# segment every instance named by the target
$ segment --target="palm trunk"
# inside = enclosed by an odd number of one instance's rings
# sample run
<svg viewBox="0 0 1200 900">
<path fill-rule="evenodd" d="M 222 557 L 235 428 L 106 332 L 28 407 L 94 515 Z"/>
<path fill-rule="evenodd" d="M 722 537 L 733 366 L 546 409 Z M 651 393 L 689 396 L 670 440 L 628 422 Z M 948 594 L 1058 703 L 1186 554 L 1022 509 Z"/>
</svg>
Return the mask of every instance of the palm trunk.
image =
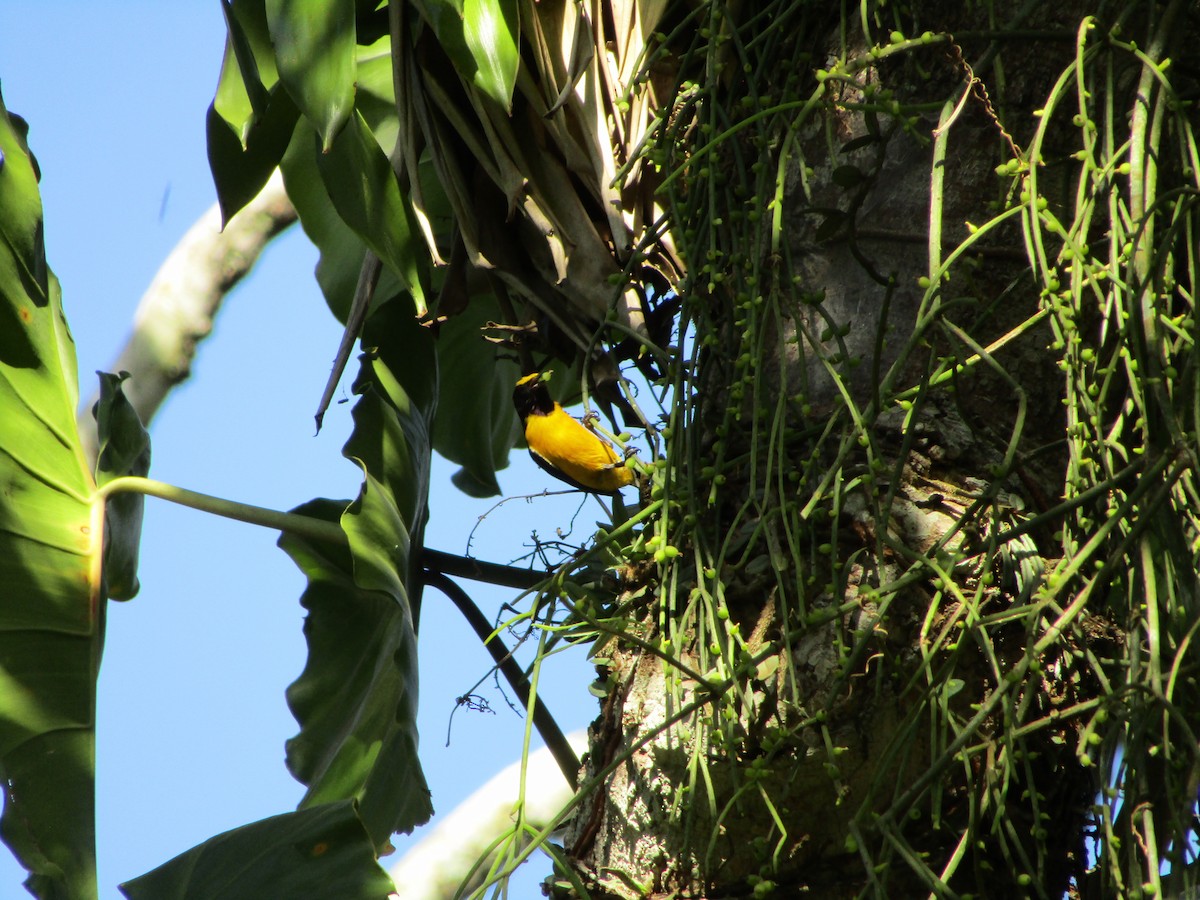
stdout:
<svg viewBox="0 0 1200 900">
<path fill-rule="evenodd" d="M 1060 504 L 1068 462 L 1063 381 L 1043 280 L 1030 271 L 1015 169 L 996 171 L 1037 138 L 1041 160 L 1068 160 L 1079 134 L 1069 126 L 1040 127 L 1035 113 L 1073 58 L 1085 4 L 1031 5 L 984 35 L 951 36 L 977 26 L 958 3 L 921 3 L 925 40 L 874 29 L 866 38 L 857 19 L 822 21 L 780 2 L 763 19 L 757 6 L 706 23 L 722 40 L 684 59 L 705 59 L 693 93 L 662 136 L 670 194 L 691 282 L 681 287 L 688 338 L 699 350 L 678 373 L 659 546 L 678 548 L 629 586 L 624 599 L 645 615 L 633 630 L 640 641 L 604 651 L 609 694 L 593 729 L 588 771 L 602 786 L 577 812 L 566 845 L 593 897 L 706 897 L 813 896 L 1061 896 L 1086 870 L 1083 827 L 1100 782 L 1082 747 L 1104 676 L 1087 661 L 1112 655 L 1120 628 L 1102 611 L 1065 613 L 1074 591 L 1055 593 L 1045 574 L 1063 557 L 1061 531 L 1073 518 Z M 1070 202 L 1081 169 L 1061 163 L 1040 178 L 1050 208 Z M 809 103 L 814 67 L 825 92 Z"/>
</svg>

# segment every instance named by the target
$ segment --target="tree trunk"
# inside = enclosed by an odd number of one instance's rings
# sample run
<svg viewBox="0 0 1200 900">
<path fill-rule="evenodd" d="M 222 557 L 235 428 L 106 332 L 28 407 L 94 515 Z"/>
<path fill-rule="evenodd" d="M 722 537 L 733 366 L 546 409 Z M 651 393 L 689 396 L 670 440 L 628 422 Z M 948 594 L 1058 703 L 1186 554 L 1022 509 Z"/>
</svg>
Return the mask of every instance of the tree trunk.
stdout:
<svg viewBox="0 0 1200 900">
<path fill-rule="evenodd" d="M 601 672 L 610 688 L 593 728 L 588 772 L 602 787 L 579 807 L 565 844 L 592 897 L 705 897 L 814 896 L 1060 896 L 1085 874 L 1084 823 L 1103 778 L 1080 749 L 1099 682 L 1083 659 L 1110 656 L 1119 630 L 1102 612 L 1065 616 L 1066 600 L 1048 600 L 1046 570 L 1060 557 L 1066 451 L 1063 379 L 1047 312 L 1048 281 L 1030 268 L 1023 212 L 1018 162 L 1037 141 L 1038 192 L 1053 211 L 1070 201 L 1079 177 L 1077 129 L 1053 124 L 1040 133 L 1040 110 L 1075 57 L 1087 3 L 1033 4 L 979 32 L 978 12 L 956 3 L 917 3 L 919 19 L 864 28 L 857 11 L 839 22 L 780 3 L 715 14 L 704 25 L 715 42 L 674 51 L 691 88 L 657 142 L 691 281 L 682 286 L 686 336 L 699 350 L 678 376 L 657 540 L 630 552 L 635 576 L 617 609 L 641 610 L 636 642 L 606 648 Z M 1130 108 L 1129 79 L 1108 84 L 1117 108 Z M 1103 240 L 1102 221 L 1079 239 Z"/>
</svg>

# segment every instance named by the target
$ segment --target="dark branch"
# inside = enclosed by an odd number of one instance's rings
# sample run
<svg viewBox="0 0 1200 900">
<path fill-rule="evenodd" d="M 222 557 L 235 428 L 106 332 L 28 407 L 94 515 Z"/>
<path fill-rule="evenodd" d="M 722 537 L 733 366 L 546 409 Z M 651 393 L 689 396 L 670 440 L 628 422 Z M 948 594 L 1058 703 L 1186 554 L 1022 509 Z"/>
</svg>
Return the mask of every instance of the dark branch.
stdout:
<svg viewBox="0 0 1200 900">
<path fill-rule="evenodd" d="M 424 548 L 422 552 L 421 563 L 423 568 L 434 573 L 454 576 L 521 590 L 526 590 L 537 586 L 549 576 L 549 572 L 520 568 L 482 561 L 469 557 L 458 556 L 440 551 Z"/>
<path fill-rule="evenodd" d="M 530 708 L 530 683 L 523 670 L 497 636 L 493 636 L 492 625 L 462 588 L 440 571 L 425 569 L 424 583 L 444 593 L 464 616 L 486 648 L 524 707 Z M 532 710 L 534 725 L 573 790 L 578 788 L 579 759 L 553 717 L 540 699 L 534 696 Z"/>
</svg>

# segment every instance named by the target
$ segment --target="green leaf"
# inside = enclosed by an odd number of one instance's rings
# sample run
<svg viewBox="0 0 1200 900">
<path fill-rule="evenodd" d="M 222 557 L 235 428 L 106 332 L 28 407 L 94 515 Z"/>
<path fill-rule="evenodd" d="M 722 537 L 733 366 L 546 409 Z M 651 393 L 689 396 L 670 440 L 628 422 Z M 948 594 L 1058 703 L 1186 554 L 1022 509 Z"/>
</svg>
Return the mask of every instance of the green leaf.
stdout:
<svg viewBox="0 0 1200 900">
<path fill-rule="evenodd" d="M 286 90 L 279 83 L 263 0 L 221 0 L 227 27 L 225 54 L 217 90 L 206 119 L 208 158 L 225 224 L 263 188 L 287 148 L 299 113 Z"/>
<path fill-rule="evenodd" d="M 280 164 L 289 196 L 298 213 L 302 227 L 321 253 L 316 275 L 330 309 L 344 324 L 350 306 L 367 246 L 339 216 L 321 181 L 313 132 L 307 122 L 299 122 Z M 359 83 L 356 103 L 373 129 L 385 139 L 390 132 L 393 143 L 398 129 L 392 87 L 391 65 L 387 39 L 382 39 L 369 46 L 359 48 Z M 390 297 L 402 292 L 401 282 L 391 269 L 385 267 L 376 290 L 377 297 Z"/>
<path fill-rule="evenodd" d="M 842 145 L 840 152 L 844 154 L 848 154 L 860 149 L 880 143 L 880 138 L 876 135 L 867 134 L 851 140 Z"/>
<path fill-rule="evenodd" d="M 464 38 L 477 67 L 473 82 L 507 111 L 511 111 L 512 99 L 520 60 L 518 43 L 519 27 L 519 14 L 517 0 L 463 0 Z"/>
<path fill-rule="evenodd" d="M 0 652 L 0 764 L 7 789 L 0 835 L 31 875 L 25 884 L 38 897 L 96 897 L 93 803 L 95 690 L 102 630 L 100 580 L 101 519 L 90 503 L 93 485 L 74 420 L 78 394 L 74 346 L 63 315 L 59 286 L 46 265 L 42 240 L 42 213 L 35 172 L 22 132 L 13 126 L 0 98 L 0 410 Z"/>
<path fill-rule="evenodd" d="M 463 467 L 453 478 L 455 485 L 470 496 L 485 497 L 501 493 L 495 473 L 508 465 L 508 452 L 518 437 L 519 425 L 512 403 L 512 390 L 520 371 L 514 362 L 497 358 L 493 345 L 483 340 L 481 328 L 489 321 L 502 319 L 493 297 L 473 297 L 464 312 L 451 318 L 440 328 L 437 343 L 440 377 L 440 400 L 434 427 L 434 449 L 447 459 Z"/>
<path fill-rule="evenodd" d="M 433 28 L 440 43 L 462 77 L 500 105 L 506 112 L 510 111 L 520 59 L 518 39 L 520 33 L 518 0 L 419 0 L 418 5 Z"/>
<path fill-rule="evenodd" d="M 383 900 L 394 891 L 393 883 L 376 861 L 374 849 L 350 800 L 272 817 L 218 835 L 119 888 L 129 900 L 198 900 L 205 897 L 226 900 L 259 900 L 270 897 L 335 897 L 341 900 Z"/>
<path fill-rule="evenodd" d="M 851 165 L 841 165 L 834 169 L 831 175 L 831 180 L 840 187 L 849 189 L 862 183 L 865 178 L 864 174 L 858 167 Z"/>
<path fill-rule="evenodd" d="M 830 240 L 839 234 L 844 228 L 848 220 L 848 216 L 844 211 L 834 208 L 819 208 L 813 207 L 811 211 L 824 217 L 816 230 L 814 239 L 819 242 Z"/>
<path fill-rule="evenodd" d="M 399 131 L 395 101 L 394 82 L 390 44 L 390 37 L 385 36 L 368 46 L 359 46 L 357 54 L 356 109 L 361 112 L 381 147 L 394 147 Z"/>
<path fill-rule="evenodd" d="M 117 478 L 127 476 L 147 476 L 151 455 L 149 435 L 122 390 L 121 383 L 130 376 L 124 372 L 119 375 L 100 373 L 100 397 L 94 410 L 98 436 L 98 456 L 95 480 L 99 487 Z M 109 498 L 105 507 L 105 541 L 103 563 L 104 593 L 109 599 L 130 600 L 139 590 L 137 570 L 144 505 L 144 495 L 125 491 Z"/>
<path fill-rule="evenodd" d="M 281 80 L 299 109 L 320 135 L 323 151 L 329 151 L 336 136 L 349 121 L 354 108 L 356 39 L 355 6 L 353 0 L 325 0 L 319 3 L 308 0 L 266 0 L 266 13 Z"/>
<path fill-rule="evenodd" d="M 289 197 L 297 211 L 302 228 L 321 253 L 315 274 L 329 307 L 337 319 L 345 323 L 367 246 L 337 213 L 321 181 L 311 128 L 302 120 L 280 165 Z M 390 268 L 384 267 L 376 292 L 376 297 L 392 297 L 402 290 L 400 281 Z"/>
<path fill-rule="evenodd" d="M 278 78 L 263 0 L 221 0 L 227 29 L 227 37 L 221 73 L 212 108 L 231 127 L 241 143 L 245 142 L 249 126 L 254 119 L 265 112 L 270 88 L 274 86 Z"/>
<path fill-rule="evenodd" d="M 401 191 L 391 164 L 360 114 L 355 114 L 328 151 L 317 155 L 317 165 L 328 194 L 340 216 L 399 278 L 413 298 L 419 312 L 424 313 L 426 306 L 419 261 L 427 255 L 424 243 L 420 238 L 411 206 Z"/>
<path fill-rule="evenodd" d="M 436 394 L 436 364 L 430 334 L 418 325 L 408 304 L 393 302 L 382 307 L 368 322 L 363 345 L 376 348 L 365 356 L 354 390 L 361 395 L 354 411 L 355 429 L 343 452 L 364 469 L 364 486 L 358 499 L 348 506 L 321 499 L 300 508 L 297 512 L 340 522 L 349 542 L 346 547 L 318 545 L 294 535 L 284 535 L 279 542 L 310 580 L 301 602 L 309 612 L 304 629 L 310 652 L 304 672 L 288 691 L 288 702 L 302 729 L 287 745 L 287 762 L 294 776 L 308 787 L 303 808 L 353 798 L 376 848 L 382 848 L 394 831 L 408 832 L 433 815 L 428 790 L 417 756 L 417 663 L 413 600 L 420 585 L 411 550 L 422 532 L 427 494 L 431 422 Z"/>
<path fill-rule="evenodd" d="M 228 124 L 217 112 L 215 106 L 210 106 L 206 121 L 208 159 L 216 188 L 224 225 L 241 209 L 260 192 L 281 160 L 290 142 L 299 113 L 286 92 L 278 87 L 271 91 L 264 116 L 251 123 L 243 144 Z"/>
</svg>

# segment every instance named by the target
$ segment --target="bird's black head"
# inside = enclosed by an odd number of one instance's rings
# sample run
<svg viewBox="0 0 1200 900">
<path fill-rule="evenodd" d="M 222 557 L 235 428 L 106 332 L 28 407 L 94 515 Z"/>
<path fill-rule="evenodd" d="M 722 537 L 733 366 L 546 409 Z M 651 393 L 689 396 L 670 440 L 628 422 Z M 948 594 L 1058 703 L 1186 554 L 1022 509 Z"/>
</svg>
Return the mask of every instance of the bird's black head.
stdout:
<svg viewBox="0 0 1200 900">
<path fill-rule="evenodd" d="M 535 373 L 519 378 L 514 389 L 513 398 L 514 405 L 523 423 L 529 415 L 546 415 L 553 411 L 555 404 L 546 385 L 541 379 L 540 373 Z"/>
</svg>

